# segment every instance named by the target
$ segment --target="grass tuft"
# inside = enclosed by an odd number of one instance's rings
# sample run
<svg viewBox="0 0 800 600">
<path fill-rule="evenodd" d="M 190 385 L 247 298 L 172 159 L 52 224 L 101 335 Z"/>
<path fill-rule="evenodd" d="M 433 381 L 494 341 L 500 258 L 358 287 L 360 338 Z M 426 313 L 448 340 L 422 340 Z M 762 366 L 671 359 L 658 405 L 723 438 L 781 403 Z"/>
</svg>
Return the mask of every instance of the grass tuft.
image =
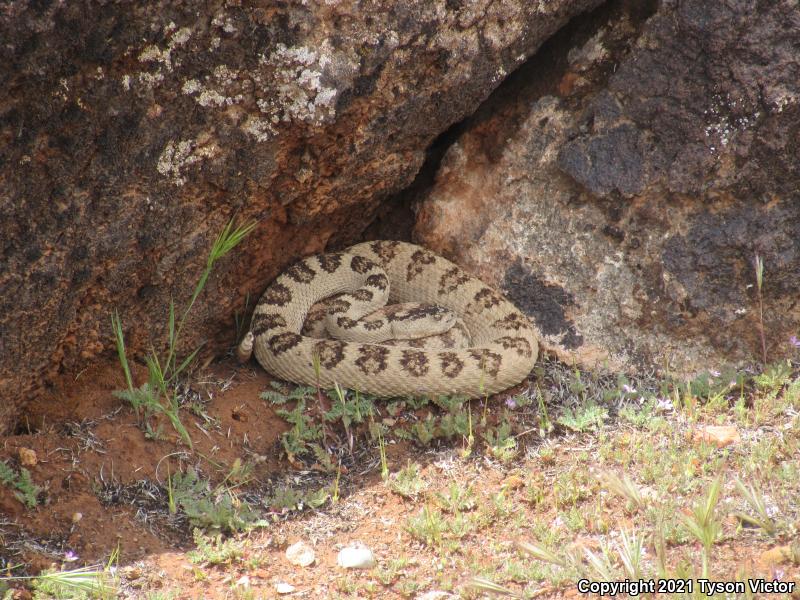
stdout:
<svg viewBox="0 0 800 600">
<path fill-rule="evenodd" d="M 735 515 L 740 521 L 754 525 L 764 530 L 770 536 L 777 534 L 778 526 L 771 516 L 764 498 L 763 494 L 751 485 L 745 485 L 738 477 L 735 481 L 736 487 L 740 494 L 745 500 L 755 514 L 753 515 L 736 511 Z"/>
<path fill-rule="evenodd" d="M 226 255 L 242 241 L 244 237 L 252 231 L 256 224 L 252 223 L 234 228 L 231 220 L 224 228 L 213 244 L 206 262 L 206 266 L 200 277 L 189 302 L 176 326 L 174 301 L 170 301 L 167 326 L 167 354 L 162 361 L 153 347 L 145 358 L 149 376 L 148 381 L 138 388 L 134 387 L 126 352 L 122 322 L 116 309 L 111 315 L 111 324 L 119 360 L 125 376 L 127 389 L 114 392 L 115 396 L 128 402 L 143 422 L 146 432 L 152 437 L 158 437 L 158 432 L 151 429 L 150 419 L 157 414 L 164 414 L 185 443 L 191 448 L 193 443 L 179 416 L 179 403 L 176 388 L 180 376 L 194 360 L 201 347 L 196 348 L 178 364 L 179 341 L 186 320 L 195 302 L 203 290 L 216 262 Z"/>
<path fill-rule="evenodd" d="M 722 532 L 722 523 L 717 518 L 715 512 L 719 499 L 722 486 L 722 479 L 719 475 L 712 483 L 704 500 L 695 504 L 690 515 L 680 515 L 682 521 L 691 535 L 702 544 L 702 576 L 707 579 L 709 572 L 709 567 L 712 547 L 718 540 Z"/>
</svg>

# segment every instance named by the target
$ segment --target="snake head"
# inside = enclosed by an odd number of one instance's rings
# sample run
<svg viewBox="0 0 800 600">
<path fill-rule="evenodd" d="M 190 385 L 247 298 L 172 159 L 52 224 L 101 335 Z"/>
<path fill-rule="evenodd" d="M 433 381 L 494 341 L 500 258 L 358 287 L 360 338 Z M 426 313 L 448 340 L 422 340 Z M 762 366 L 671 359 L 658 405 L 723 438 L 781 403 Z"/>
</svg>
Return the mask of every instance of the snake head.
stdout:
<svg viewBox="0 0 800 600">
<path fill-rule="evenodd" d="M 412 339 L 442 334 L 448 331 L 456 324 L 457 316 L 453 311 L 440 305 L 425 303 L 410 303 L 402 305 L 402 309 L 395 312 L 389 317 L 396 339 Z"/>
</svg>

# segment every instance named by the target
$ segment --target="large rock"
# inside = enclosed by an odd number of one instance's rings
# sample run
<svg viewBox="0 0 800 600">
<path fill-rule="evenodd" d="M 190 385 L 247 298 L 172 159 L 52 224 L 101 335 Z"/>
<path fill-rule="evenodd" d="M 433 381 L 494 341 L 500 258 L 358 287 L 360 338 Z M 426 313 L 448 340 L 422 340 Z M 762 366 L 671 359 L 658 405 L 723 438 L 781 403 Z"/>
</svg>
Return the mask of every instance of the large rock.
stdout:
<svg viewBox="0 0 800 600">
<path fill-rule="evenodd" d="M 525 75 L 499 88 L 444 158 L 435 185 L 419 208 L 415 239 L 443 252 L 505 290 L 540 326 L 547 348 L 584 364 L 629 368 L 646 365 L 688 373 L 724 363 L 744 363 L 762 358 L 754 258 L 759 254 L 765 265 L 763 297 L 768 360 L 790 352 L 789 337 L 800 330 L 800 162 L 800 10 L 795 3 L 682 1 L 661 3 L 648 19 L 646 4 L 631 13 L 624 3 L 613 3 L 560 36 L 525 67 Z"/>
<path fill-rule="evenodd" d="M 9 425 L 27 396 L 63 377 L 74 375 L 90 362 L 113 359 L 108 315 L 117 306 L 126 322 L 129 348 L 135 354 L 163 338 L 169 299 L 188 299 L 213 239 L 231 215 L 260 221 L 258 229 L 214 275 L 185 331 L 185 350 L 208 338 L 207 351 L 217 353 L 233 343 L 233 314 L 244 309 L 246 293 L 254 300 L 269 279 L 296 257 L 323 249 L 334 232 L 356 235 L 370 222 L 381 200 L 407 185 L 415 176 L 430 142 L 447 127 L 467 115 L 517 66 L 573 15 L 599 2 L 595 0 L 524 1 L 337 1 L 267 4 L 257 9 L 233 0 L 218 3 L 49 1 L 8 1 L 0 13 L 0 358 L 0 432 Z"/>
</svg>

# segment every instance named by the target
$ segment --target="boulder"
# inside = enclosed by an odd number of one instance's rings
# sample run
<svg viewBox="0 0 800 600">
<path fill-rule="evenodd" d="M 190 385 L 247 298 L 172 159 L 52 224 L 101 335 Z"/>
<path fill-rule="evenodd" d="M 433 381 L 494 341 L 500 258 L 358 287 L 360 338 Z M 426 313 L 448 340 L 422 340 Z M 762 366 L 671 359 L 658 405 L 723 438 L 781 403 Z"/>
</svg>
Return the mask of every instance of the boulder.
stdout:
<svg viewBox="0 0 800 600">
<path fill-rule="evenodd" d="M 539 325 L 545 347 L 566 360 L 621 369 L 658 368 L 686 374 L 724 364 L 740 365 L 761 360 L 761 318 L 755 269 L 756 255 L 763 261 L 763 320 L 768 361 L 793 351 L 788 339 L 800 330 L 800 173 L 797 158 L 800 134 L 800 11 L 794 3 L 723 3 L 688 0 L 658 4 L 611 2 L 565 29 L 496 91 L 463 127 L 464 131 L 444 156 L 433 186 L 418 205 L 414 238 L 503 289 Z"/>
<path fill-rule="evenodd" d="M 372 219 L 384 199 L 412 182 L 434 137 L 475 110 L 490 92 L 572 16 L 596 5 L 600 0 L 557 0 L 544 3 L 445 0 L 269 3 L 255 7 L 237 0 L 214 3 L 13 0 L 0 11 L 0 349 L 0 432 L 12 426 L 26 399 L 76 375 L 91 362 L 115 360 L 109 318 L 113 308 L 120 310 L 131 355 L 163 345 L 169 299 L 184 307 L 203 268 L 210 244 L 228 220 L 258 221 L 257 230 L 216 270 L 185 328 L 184 353 L 206 340 L 205 353 L 217 355 L 235 343 L 234 315 L 247 313 L 268 281 L 295 258 L 324 249 L 334 234 L 356 238 Z"/>
</svg>

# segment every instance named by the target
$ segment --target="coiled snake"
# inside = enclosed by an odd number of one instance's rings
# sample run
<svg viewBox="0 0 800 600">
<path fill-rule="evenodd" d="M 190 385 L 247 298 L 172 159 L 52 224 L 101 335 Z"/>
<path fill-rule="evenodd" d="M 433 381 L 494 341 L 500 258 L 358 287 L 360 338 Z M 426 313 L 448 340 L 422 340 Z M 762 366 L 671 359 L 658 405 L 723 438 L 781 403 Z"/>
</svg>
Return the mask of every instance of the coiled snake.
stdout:
<svg viewBox="0 0 800 600">
<path fill-rule="evenodd" d="M 379 396 L 458 394 L 473 397 L 499 392 L 520 382 L 530 373 L 538 354 L 537 338 L 531 323 L 510 301 L 451 262 L 417 245 L 394 241 L 363 242 L 342 252 L 314 255 L 291 266 L 266 289 L 254 311 L 251 327 L 239 348 L 239 357 L 246 360 L 253 350 L 259 363 L 273 376 L 296 383 L 332 387 L 336 381 L 342 386 Z M 404 319 L 417 313 L 425 315 L 435 333 L 442 333 L 430 348 L 415 333 L 407 336 L 414 339 L 384 341 L 402 331 Z M 319 339 L 319 333 L 309 333 L 315 327 L 303 326 L 310 313 L 326 320 L 328 331 L 343 339 Z M 368 319 L 359 319 L 387 302 L 391 303 L 415 303 L 400 310 L 380 312 Z M 471 341 L 467 347 L 458 348 L 456 330 L 466 334 Z M 317 303 L 333 296 L 325 305 Z"/>
</svg>

